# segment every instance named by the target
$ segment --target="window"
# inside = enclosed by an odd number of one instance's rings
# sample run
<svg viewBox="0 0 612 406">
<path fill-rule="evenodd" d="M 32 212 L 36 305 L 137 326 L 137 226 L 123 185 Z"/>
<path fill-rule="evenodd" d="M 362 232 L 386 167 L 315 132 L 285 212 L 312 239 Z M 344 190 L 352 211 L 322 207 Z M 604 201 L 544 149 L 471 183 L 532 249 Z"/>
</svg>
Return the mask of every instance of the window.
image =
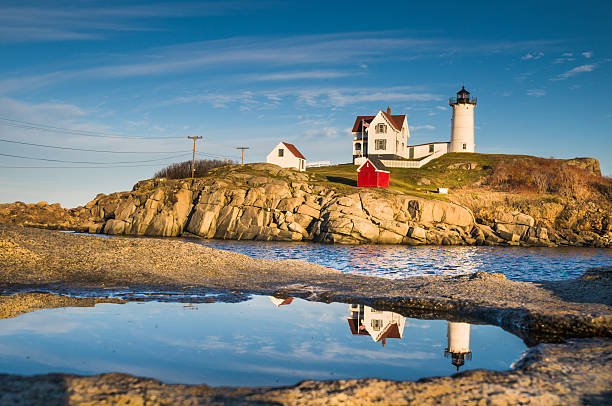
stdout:
<svg viewBox="0 0 612 406">
<path fill-rule="evenodd" d="M 376 133 L 385 133 L 387 132 L 387 128 L 386 124 L 382 123 L 380 123 L 376 125 Z"/>
<path fill-rule="evenodd" d="M 379 139 L 375 141 L 375 149 L 378 150 L 386 150 L 386 140 L 382 139 Z"/>
<path fill-rule="evenodd" d="M 434 146 L 435 145 L 431 144 L 429 146 L 429 153 L 433 153 L 434 151 Z"/>
<path fill-rule="evenodd" d="M 284 155 L 284 148 L 283 150 L 282 148 L 278 150 L 278 157 L 283 157 Z"/>
<path fill-rule="evenodd" d="M 371 325 L 375 331 L 377 331 L 381 329 L 383 324 L 381 319 L 372 319 L 371 321 Z"/>
<path fill-rule="evenodd" d="M 467 150 L 467 144 L 465 143 L 463 143 L 463 147 L 462 145 L 463 150 Z"/>
<path fill-rule="evenodd" d="M 396 141 L 396 152 L 399 148 L 399 141 Z"/>
<path fill-rule="evenodd" d="M 361 145 L 360 143 L 356 143 L 355 145 L 355 149 L 356 151 L 360 151 L 361 149 Z"/>
<path fill-rule="evenodd" d="M 410 147 L 409 152 L 409 157 L 410 159 L 414 159 L 414 147 Z"/>
</svg>

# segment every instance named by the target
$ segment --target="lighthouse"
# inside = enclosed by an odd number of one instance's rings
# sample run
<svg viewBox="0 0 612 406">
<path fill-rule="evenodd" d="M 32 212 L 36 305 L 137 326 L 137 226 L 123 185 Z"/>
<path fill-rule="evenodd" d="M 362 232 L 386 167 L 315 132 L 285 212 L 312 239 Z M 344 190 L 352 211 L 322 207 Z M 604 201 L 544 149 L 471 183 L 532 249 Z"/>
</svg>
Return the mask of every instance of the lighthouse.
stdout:
<svg viewBox="0 0 612 406">
<path fill-rule="evenodd" d="M 448 346 L 445 351 L 444 356 L 451 355 L 451 363 L 456 366 L 458 372 L 460 366 L 464 365 L 466 357 L 470 361 L 472 357 L 472 352 L 469 347 L 470 339 L 470 323 L 447 322 L 447 330 Z"/>
<path fill-rule="evenodd" d="M 449 98 L 449 105 L 453 107 L 453 112 L 451 126 L 451 138 L 448 152 L 475 152 L 474 135 L 474 110 L 478 101 L 475 97 L 471 97 L 469 92 L 463 87 L 457 92 L 456 97 Z"/>
</svg>

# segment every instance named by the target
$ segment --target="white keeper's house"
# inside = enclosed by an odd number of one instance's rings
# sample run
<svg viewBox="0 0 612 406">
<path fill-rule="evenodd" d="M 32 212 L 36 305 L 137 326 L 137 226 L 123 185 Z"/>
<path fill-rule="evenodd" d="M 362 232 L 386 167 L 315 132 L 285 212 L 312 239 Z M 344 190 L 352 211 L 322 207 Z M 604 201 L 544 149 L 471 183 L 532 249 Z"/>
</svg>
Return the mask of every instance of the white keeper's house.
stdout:
<svg viewBox="0 0 612 406">
<path fill-rule="evenodd" d="M 284 142 L 279 142 L 267 156 L 266 162 L 280 166 L 284 168 L 294 168 L 300 171 L 305 171 L 306 165 L 306 159 L 302 153 L 292 144 Z"/>
<path fill-rule="evenodd" d="M 406 115 L 392 115 L 389 106 L 386 111 L 380 110 L 375 116 L 357 116 L 352 129 L 353 139 L 353 164 L 362 165 L 368 157 L 377 158 L 387 167 L 411 168 L 420 168 L 428 162 L 449 152 L 475 152 L 474 135 L 474 110 L 477 100 L 471 97 L 469 92 L 463 87 L 457 93 L 456 97 L 450 97 L 449 104 L 453 109 L 450 142 L 433 142 L 415 145 L 408 145 L 410 134 Z"/>
</svg>

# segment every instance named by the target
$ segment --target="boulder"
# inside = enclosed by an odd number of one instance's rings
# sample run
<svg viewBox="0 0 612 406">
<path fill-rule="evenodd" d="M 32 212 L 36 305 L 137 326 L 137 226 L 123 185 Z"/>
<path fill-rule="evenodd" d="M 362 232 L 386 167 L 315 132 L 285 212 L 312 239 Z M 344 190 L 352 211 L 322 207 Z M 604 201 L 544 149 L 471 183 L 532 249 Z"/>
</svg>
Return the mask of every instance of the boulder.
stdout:
<svg viewBox="0 0 612 406">
<path fill-rule="evenodd" d="M 353 235 L 357 234 L 357 236 L 362 238 L 370 242 L 377 242 L 379 235 L 379 227 L 369 221 L 365 219 L 352 219 L 353 227 Z"/>
<path fill-rule="evenodd" d="M 426 230 L 420 227 L 415 226 L 410 228 L 408 232 L 408 236 L 413 239 L 420 241 L 425 241 L 426 239 Z"/>
<path fill-rule="evenodd" d="M 121 220 L 111 219 L 109 220 L 108 220 L 104 226 L 103 231 L 106 234 L 112 235 L 116 235 L 123 234 L 125 230 L 126 224 L 126 222 Z"/>
<path fill-rule="evenodd" d="M 388 198 L 377 197 L 371 193 L 360 193 L 359 195 L 363 206 L 363 210 L 372 217 L 383 220 L 393 220 L 394 216 L 394 211 L 392 207 Z"/>
<path fill-rule="evenodd" d="M 314 218 L 318 218 L 320 215 L 320 211 L 313 208 L 305 204 L 303 204 L 298 208 L 297 213 L 309 216 Z"/>
</svg>

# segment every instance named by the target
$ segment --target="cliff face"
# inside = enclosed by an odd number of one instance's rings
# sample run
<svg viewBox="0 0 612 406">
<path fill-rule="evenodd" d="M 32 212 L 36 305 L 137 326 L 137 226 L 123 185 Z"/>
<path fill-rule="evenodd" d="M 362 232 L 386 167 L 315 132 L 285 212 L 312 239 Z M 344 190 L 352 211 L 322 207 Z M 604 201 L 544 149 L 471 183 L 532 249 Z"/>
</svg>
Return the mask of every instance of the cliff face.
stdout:
<svg viewBox="0 0 612 406">
<path fill-rule="evenodd" d="M 447 244 L 463 244 L 471 238 L 469 233 L 475 225 L 470 211 L 457 204 L 417 198 L 392 192 L 349 189 L 343 191 L 316 184 L 309 175 L 265 164 L 253 164 L 235 171 L 219 170 L 209 178 L 190 180 L 150 180 L 139 182 L 132 191 L 97 197 L 85 206 L 92 219 L 87 225 L 88 231 L 96 233 L 159 236 L 177 236 L 187 232 L 206 238 L 295 241 L 309 240 L 336 243 L 375 243 L 408 244 L 441 243 L 444 238 Z"/>
<path fill-rule="evenodd" d="M 577 217 L 566 207 L 540 211 L 531 206 L 496 204 L 475 206 L 461 200 L 463 204 L 419 198 L 388 190 L 360 189 L 321 181 L 319 177 L 266 164 L 249 164 L 215 169 L 207 178 L 176 180 L 153 179 L 138 182 L 131 191 L 98 196 L 84 207 L 67 210 L 42 202 L 36 205 L 17 203 L 0 206 L 0 221 L 49 228 L 56 228 L 117 235 L 178 236 L 188 233 L 207 238 L 247 240 L 312 241 L 349 244 L 372 243 L 396 244 L 491 245 L 553 246 L 568 245 L 610 247 L 612 238 L 608 211 L 595 206 L 591 217 Z M 539 202 L 549 207 L 550 202 Z"/>
</svg>

